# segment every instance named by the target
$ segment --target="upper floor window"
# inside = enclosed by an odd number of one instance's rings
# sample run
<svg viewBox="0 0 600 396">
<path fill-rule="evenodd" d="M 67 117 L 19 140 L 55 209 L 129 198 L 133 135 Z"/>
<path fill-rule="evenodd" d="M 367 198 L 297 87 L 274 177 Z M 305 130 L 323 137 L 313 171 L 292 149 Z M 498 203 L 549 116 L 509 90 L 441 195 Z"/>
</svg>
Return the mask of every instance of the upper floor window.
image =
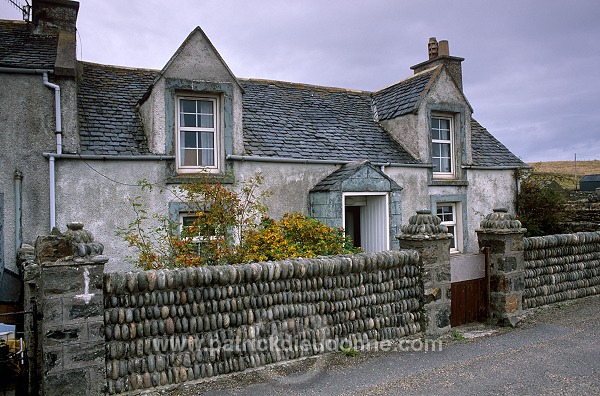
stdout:
<svg viewBox="0 0 600 396">
<path fill-rule="evenodd" d="M 432 117 L 431 122 L 431 140 L 432 160 L 434 176 L 441 177 L 452 177 L 455 171 L 454 160 L 453 131 L 452 118 L 448 117 Z"/>
<path fill-rule="evenodd" d="M 177 167 L 179 172 L 186 173 L 197 172 L 201 169 L 216 170 L 218 166 L 219 140 L 219 108 L 217 99 L 208 97 L 204 98 L 179 97 L 178 101 L 177 144 Z"/>
</svg>

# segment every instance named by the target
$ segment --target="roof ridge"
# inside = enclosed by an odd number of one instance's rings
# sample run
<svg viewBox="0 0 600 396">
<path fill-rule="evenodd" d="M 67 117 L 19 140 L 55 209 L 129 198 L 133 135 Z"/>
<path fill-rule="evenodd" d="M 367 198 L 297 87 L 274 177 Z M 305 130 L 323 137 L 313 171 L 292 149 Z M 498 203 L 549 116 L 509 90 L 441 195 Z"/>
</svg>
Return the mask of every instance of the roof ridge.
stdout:
<svg viewBox="0 0 600 396">
<path fill-rule="evenodd" d="M 346 88 L 327 86 L 318 85 L 305 83 L 293 82 L 278 80 L 267 79 L 251 78 L 241 78 L 237 77 L 240 82 L 252 82 L 266 84 L 281 85 L 300 88 L 302 87 L 311 89 L 318 89 L 330 91 L 346 92 L 366 94 L 370 94 L 373 92 L 371 91 L 350 89 Z"/>
<path fill-rule="evenodd" d="M 78 63 L 84 64 L 92 66 L 98 66 L 108 68 L 118 69 L 125 70 L 133 70 L 142 71 L 155 72 L 157 73 L 161 71 L 157 69 L 134 67 L 117 65 L 105 64 L 94 62 L 78 60 Z"/>
<path fill-rule="evenodd" d="M 385 90 L 406 82 L 414 78 L 423 76 L 423 75 L 428 73 L 432 73 L 436 70 L 434 69 L 441 67 L 441 65 L 440 65 L 427 69 L 426 69 L 418 73 L 416 73 L 401 80 L 387 86 L 371 93 L 376 94 L 380 93 Z"/>
</svg>

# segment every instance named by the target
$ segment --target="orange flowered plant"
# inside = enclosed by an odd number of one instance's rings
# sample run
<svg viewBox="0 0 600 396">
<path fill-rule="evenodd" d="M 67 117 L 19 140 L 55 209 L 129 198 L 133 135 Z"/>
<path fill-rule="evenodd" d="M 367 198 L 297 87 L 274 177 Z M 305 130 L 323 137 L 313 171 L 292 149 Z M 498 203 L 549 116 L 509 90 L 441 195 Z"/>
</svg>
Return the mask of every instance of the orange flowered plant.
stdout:
<svg viewBox="0 0 600 396">
<path fill-rule="evenodd" d="M 162 214 L 149 215 L 141 203 L 142 195 L 130 200 L 135 214 L 135 220 L 117 232 L 138 253 L 132 260 L 143 269 L 156 269 L 208 265 L 245 263 L 255 261 L 280 260 L 296 257 L 307 258 L 324 255 L 334 255 L 360 252 L 342 230 L 329 227 L 315 219 L 296 213 L 287 213 L 278 221 L 266 217 L 267 207 L 264 202 L 269 193 L 260 189 L 264 179 L 260 173 L 237 186 L 227 186 L 212 182 L 209 175 L 195 182 L 183 185 L 179 191 L 169 191 L 181 200 L 189 210 L 189 221 L 182 225 Z M 144 180 L 141 185 L 144 190 L 153 188 Z"/>
</svg>

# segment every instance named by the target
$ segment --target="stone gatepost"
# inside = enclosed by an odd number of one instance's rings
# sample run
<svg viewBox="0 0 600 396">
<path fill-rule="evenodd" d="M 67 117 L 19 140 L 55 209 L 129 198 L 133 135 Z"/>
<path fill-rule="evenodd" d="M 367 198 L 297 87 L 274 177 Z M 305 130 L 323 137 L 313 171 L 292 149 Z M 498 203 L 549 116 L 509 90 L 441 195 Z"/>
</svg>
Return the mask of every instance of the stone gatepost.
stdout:
<svg viewBox="0 0 600 396">
<path fill-rule="evenodd" d="M 400 234 L 395 237 L 399 240 L 400 249 L 413 249 L 418 251 L 420 256 L 419 260 L 423 285 L 422 301 L 424 312 L 424 319 L 423 328 L 426 335 L 437 336 L 450 331 L 450 314 L 451 310 L 450 289 L 451 284 L 450 271 L 450 243 L 452 235 L 448 233 L 447 227 L 441 224 L 441 218 L 431 214 L 431 210 L 418 210 L 416 215 L 411 217 L 408 225 L 404 225 Z"/>
<path fill-rule="evenodd" d="M 490 292 L 491 318 L 500 324 L 514 326 L 521 320 L 522 308 L 522 297 L 524 289 L 524 247 L 523 240 L 526 229 L 521 227 L 521 223 L 512 215 L 508 213 L 506 208 L 496 209 L 481 222 L 480 229 L 476 229 L 480 248 L 488 248 L 490 256 Z"/>
<path fill-rule="evenodd" d="M 104 316 L 103 295 L 103 279 L 104 265 L 109 259 L 102 255 L 103 245 L 94 241 L 91 233 L 83 229 L 83 223 L 70 223 L 67 230 L 63 235 L 55 228 L 51 235 L 38 237 L 35 246 L 36 261 L 31 263 L 25 268 L 26 290 L 25 303 L 34 313 L 32 321 L 27 328 L 34 333 L 29 335 L 32 351 L 31 355 L 40 395 L 100 395 L 105 393 L 105 346 L 103 327 Z"/>
</svg>

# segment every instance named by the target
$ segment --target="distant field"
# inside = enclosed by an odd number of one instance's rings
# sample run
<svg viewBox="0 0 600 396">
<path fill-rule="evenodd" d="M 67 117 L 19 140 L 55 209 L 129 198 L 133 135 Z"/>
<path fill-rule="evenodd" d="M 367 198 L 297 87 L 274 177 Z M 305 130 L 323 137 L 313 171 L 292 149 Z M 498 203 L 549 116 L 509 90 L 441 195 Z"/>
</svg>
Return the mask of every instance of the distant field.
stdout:
<svg viewBox="0 0 600 396">
<path fill-rule="evenodd" d="M 591 160 L 589 161 L 577 161 L 575 165 L 575 161 L 559 161 L 537 162 L 528 163 L 536 173 L 545 174 L 551 176 L 565 188 L 574 190 L 576 185 L 578 189 L 579 181 L 584 175 L 591 174 L 600 174 L 600 160 Z"/>
</svg>

